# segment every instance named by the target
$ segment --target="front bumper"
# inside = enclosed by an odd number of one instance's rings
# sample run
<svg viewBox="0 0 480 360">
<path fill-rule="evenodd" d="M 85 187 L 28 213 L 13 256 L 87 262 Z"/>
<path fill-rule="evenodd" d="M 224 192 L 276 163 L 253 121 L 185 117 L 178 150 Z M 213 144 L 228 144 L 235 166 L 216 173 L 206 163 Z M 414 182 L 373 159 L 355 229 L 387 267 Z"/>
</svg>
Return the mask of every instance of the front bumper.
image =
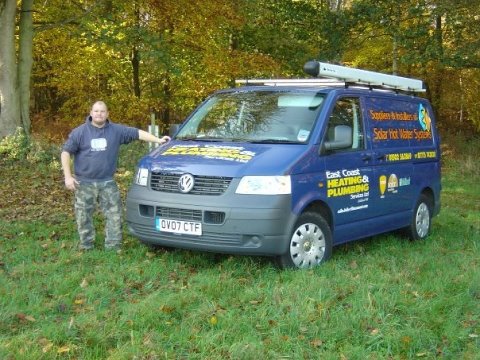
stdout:
<svg viewBox="0 0 480 360">
<path fill-rule="evenodd" d="M 145 243 L 180 248 L 223 253 L 253 255 L 280 255 L 287 251 L 290 238 L 290 233 L 296 218 L 291 211 L 291 195 L 262 196 L 256 195 L 243 195 L 227 192 L 220 196 L 208 196 L 166 193 L 153 191 L 145 187 L 133 185 L 127 196 L 127 212 L 126 219 L 130 233 Z M 189 215 L 193 213 L 201 214 L 199 220 L 202 224 L 202 235 L 190 235 L 158 231 L 155 226 L 155 218 L 166 211 L 170 214 L 169 218 L 173 220 L 190 220 Z"/>
</svg>

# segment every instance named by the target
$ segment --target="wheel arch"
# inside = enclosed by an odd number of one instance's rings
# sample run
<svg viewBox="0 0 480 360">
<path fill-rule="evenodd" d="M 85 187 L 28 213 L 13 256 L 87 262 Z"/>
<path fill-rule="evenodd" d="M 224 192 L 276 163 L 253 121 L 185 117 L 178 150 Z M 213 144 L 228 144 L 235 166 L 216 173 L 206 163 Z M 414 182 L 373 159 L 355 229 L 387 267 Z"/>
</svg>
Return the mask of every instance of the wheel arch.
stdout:
<svg viewBox="0 0 480 360">
<path fill-rule="evenodd" d="M 327 203 L 319 199 L 315 199 L 309 203 L 305 207 L 295 209 L 296 216 L 295 220 L 291 224 L 289 233 L 288 237 L 293 232 L 296 223 L 299 217 L 303 214 L 307 212 L 313 212 L 321 215 L 327 223 L 329 227 L 333 237 L 334 230 L 334 226 L 333 215 L 331 210 Z M 288 241 L 285 244 L 285 252 L 288 248 Z"/>
<path fill-rule="evenodd" d="M 312 202 L 301 211 L 301 213 L 310 212 L 314 212 L 320 214 L 325 220 L 328 224 L 332 233 L 334 228 L 333 215 L 331 210 L 329 206 L 324 202 L 320 200 L 317 200 Z"/>
<path fill-rule="evenodd" d="M 419 198 L 421 195 L 425 195 L 429 201 L 430 210 L 433 211 L 435 207 L 436 203 L 435 202 L 435 195 L 433 189 L 429 187 L 424 187 L 426 188 L 423 188 L 419 195 Z"/>
<path fill-rule="evenodd" d="M 332 253 L 333 241 L 333 235 L 332 230 L 333 218 L 329 207 L 323 201 L 314 201 L 302 209 L 299 214 L 291 233 L 290 239 L 284 253 L 276 257 L 277 264 L 282 268 L 287 268 L 294 267 L 301 268 L 315 266 L 329 259 Z"/>
</svg>

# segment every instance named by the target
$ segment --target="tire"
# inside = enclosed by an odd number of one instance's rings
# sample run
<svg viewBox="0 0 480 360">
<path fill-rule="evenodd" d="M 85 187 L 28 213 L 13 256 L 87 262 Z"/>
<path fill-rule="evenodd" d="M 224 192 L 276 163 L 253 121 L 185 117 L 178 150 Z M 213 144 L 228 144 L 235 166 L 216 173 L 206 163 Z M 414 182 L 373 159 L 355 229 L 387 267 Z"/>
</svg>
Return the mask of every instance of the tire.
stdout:
<svg viewBox="0 0 480 360">
<path fill-rule="evenodd" d="M 429 235 L 431 227 L 432 211 L 432 207 L 430 199 L 425 195 L 421 194 L 415 206 L 413 214 L 410 225 L 405 228 L 406 235 L 413 241 L 425 239 Z"/>
<path fill-rule="evenodd" d="M 300 216 L 295 224 L 289 243 L 287 251 L 282 255 L 277 258 L 278 265 L 282 268 L 294 268 L 303 269 L 312 268 L 318 266 L 330 258 L 332 251 L 332 235 L 331 230 L 328 224 L 322 216 L 313 212 L 305 212 Z"/>
</svg>

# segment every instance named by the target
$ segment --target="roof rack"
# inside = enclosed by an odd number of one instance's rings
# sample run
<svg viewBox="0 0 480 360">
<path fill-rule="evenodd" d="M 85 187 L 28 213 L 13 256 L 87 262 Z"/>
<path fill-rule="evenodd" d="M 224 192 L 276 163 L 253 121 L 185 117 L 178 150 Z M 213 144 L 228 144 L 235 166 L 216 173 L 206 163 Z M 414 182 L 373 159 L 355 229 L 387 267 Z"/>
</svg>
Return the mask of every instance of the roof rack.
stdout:
<svg viewBox="0 0 480 360">
<path fill-rule="evenodd" d="M 236 84 L 253 85 L 279 86 L 286 86 L 290 85 L 301 86 L 341 86 L 345 85 L 345 82 L 331 79 L 240 79 L 235 81 Z"/>
<path fill-rule="evenodd" d="M 316 77 L 320 76 L 344 80 L 345 82 L 363 84 L 370 86 L 376 86 L 411 92 L 424 92 L 425 88 L 421 80 L 386 74 L 353 68 L 314 61 L 309 61 L 304 66 L 304 71 L 308 74 Z"/>
<path fill-rule="evenodd" d="M 304 70 L 307 74 L 317 77 L 322 77 L 324 78 L 306 79 L 242 79 L 234 81 L 236 84 L 251 85 L 282 86 L 343 86 L 348 87 L 354 85 L 366 86 L 370 88 L 410 92 L 426 92 L 421 80 L 414 79 L 380 73 L 314 61 L 305 63 Z"/>
</svg>

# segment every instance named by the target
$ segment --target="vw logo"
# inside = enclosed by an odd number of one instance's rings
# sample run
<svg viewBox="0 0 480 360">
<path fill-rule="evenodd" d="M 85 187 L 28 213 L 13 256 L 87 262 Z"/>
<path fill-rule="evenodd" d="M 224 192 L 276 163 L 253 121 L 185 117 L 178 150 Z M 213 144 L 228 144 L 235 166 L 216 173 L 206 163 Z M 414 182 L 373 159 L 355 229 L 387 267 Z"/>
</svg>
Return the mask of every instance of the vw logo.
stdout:
<svg viewBox="0 0 480 360">
<path fill-rule="evenodd" d="M 193 175 L 189 174 L 182 174 L 184 175 L 180 176 L 178 183 L 178 187 L 181 193 L 187 193 L 191 191 L 194 185 L 194 179 Z"/>
</svg>

